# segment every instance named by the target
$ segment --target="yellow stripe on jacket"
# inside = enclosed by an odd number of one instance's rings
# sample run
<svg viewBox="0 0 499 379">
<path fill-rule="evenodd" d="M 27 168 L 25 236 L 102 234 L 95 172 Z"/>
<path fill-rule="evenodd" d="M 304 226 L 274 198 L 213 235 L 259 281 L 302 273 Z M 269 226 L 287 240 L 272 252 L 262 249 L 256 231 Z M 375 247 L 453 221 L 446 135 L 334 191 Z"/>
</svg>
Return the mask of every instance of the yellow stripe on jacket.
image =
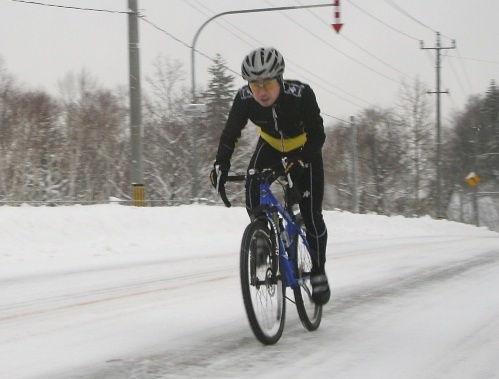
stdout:
<svg viewBox="0 0 499 379">
<path fill-rule="evenodd" d="M 307 137 L 305 133 L 292 138 L 284 138 L 282 139 L 274 137 L 262 131 L 261 127 L 257 126 L 258 132 L 263 139 L 270 145 L 277 150 L 281 152 L 288 152 L 294 150 L 303 146 L 307 142 Z"/>
</svg>

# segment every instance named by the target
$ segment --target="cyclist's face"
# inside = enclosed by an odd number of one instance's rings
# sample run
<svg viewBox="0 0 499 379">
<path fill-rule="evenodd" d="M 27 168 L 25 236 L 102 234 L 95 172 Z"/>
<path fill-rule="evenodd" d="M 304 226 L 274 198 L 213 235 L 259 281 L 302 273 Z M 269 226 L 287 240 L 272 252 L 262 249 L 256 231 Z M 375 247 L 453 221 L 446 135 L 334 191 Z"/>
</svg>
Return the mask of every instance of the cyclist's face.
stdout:
<svg viewBox="0 0 499 379">
<path fill-rule="evenodd" d="M 280 91 L 280 86 L 276 78 L 272 79 L 266 79 L 254 81 L 249 82 L 249 86 L 253 94 L 254 99 L 261 105 L 265 107 L 271 106 L 275 102 L 279 95 Z"/>
</svg>

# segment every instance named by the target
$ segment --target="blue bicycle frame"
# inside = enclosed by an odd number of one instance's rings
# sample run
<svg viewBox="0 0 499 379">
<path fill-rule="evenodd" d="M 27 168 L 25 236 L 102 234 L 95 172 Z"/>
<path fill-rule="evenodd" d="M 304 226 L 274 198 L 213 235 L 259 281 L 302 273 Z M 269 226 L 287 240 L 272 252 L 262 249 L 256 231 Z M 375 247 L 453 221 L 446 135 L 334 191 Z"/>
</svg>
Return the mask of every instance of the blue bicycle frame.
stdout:
<svg viewBox="0 0 499 379">
<path fill-rule="evenodd" d="M 309 246 L 305 235 L 300 227 L 295 224 L 292 218 L 285 208 L 281 204 L 270 189 L 270 183 L 263 181 L 259 184 L 260 196 L 260 204 L 266 211 L 267 218 L 272 222 L 274 230 L 281 232 L 276 234 L 276 241 L 279 247 L 279 261 L 284 278 L 284 283 L 286 287 L 296 288 L 299 284 L 294 274 L 293 261 L 297 257 L 288 255 L 288 251 L 291 252 L 295 251 L 294 240 L 289 237 L 297 234 L 299 238 L 301 238 L 307 249 L 309 252 Z M 282 217 L 286 224 L 284 228 L 288 242 L 288 247 L 287 250 L 281 237 L 282 230 L 280 230 L 281 225 L 276 225 L 277 220 L 276 213 L 277 213 Z"/>
</svg>

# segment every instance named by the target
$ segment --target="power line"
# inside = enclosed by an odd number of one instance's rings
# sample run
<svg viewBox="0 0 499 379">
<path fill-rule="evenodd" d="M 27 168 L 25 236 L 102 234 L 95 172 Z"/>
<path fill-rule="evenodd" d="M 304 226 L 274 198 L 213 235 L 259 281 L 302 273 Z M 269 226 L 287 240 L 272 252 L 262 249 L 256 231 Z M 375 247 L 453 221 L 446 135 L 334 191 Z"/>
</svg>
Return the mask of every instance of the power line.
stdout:
<svg viewBox="0 0 499 379">
<path fill-rule="evenodd" d="M 331 118 L 344 123 L 349 124 L 349 121 L 344 120 L 340 118 L 333 116 L 325 112 L 322 112 L 321 110 L 321 115 L 323 115 Z"/>
<path fill-rule="evenodd" d="M 411 79 L 413 78 L 395 67 L 386 62 L 365 49 L 347 37 L 343 34 L 341 34 L 341 37 L 345 39 L 350 43 L 373 58 L 386 66 L 402 75 Z M 323 22 L 323 20 L 310 10 L 307 10 L 309 13 L 322 22 Z M 294 0 L 296 1 L 296 3 L 300 4 L 302 3 L 298 0 Z"/>
<path fill-rule="evenodd" d="M 420 41 L 420 39 L 419 39 L 399 30 L 399 29 L 396 28 L 379 19 L 363 9 L 359 6 L 352 2 L 352 0 L 349 0 L 349 3 L 359 10 L 375 20 L 389 28 L 398 33 L 406 37 L 416 41 Z"/>
<path fill-rule="evenodd" d="M 473 58 L 466 57 L 462 57 L 459 53 L 459 48 L 458 51 L 458 56 L 448 55 L 446 56 L 453 58 L 457 58 L 465 60 L 469 60 L 483 63 L 494 64 L 499 65 L 499 62 L 495 61 L 486 60 Z"/>
<path fill-rule="evenodd" d="M 103 9 L 89 8 L 69 6 L 66 6 L 54 4 L 43 3 L 35 1 L 21 0 L 10 0 L 10 1 L 34 5 L 49 7 L 77 10 L 88 11 L 101 12 L 121 14 L 137 14 L 140 19 L 168 36 L 186 47 L 190 49 L 191 46 L 167 31 L 150 21 L 142 14 L 138 12 L 124 11 L 118 11 Z M 198 50 L 195 51 L 197 52 L 211 61 L 214 62 L 216 61 L 210 57 L 202 52 Z M 230 71 L 236 74 L 239 74 L 227 67 L 226 68 Z"/>
<path fill-rule="evenodd" d="M 149 20 L 143 15 L 142 16 L 141 14 L 140 19 L 166 35 L 173 39 L 184 46 L 190 49 L 191 47 L 190 45 L 180 39 L 164 29 L 155 24 Z M 202 55 L 204 53 L 198 52 Z M 207 58 L 211 59 L 208 57 L 207 57 Z"/>
<path fill-rule="evenodd" d="M 136 12 L 124 11 L 117 11 L 105 9 L 87 8 L 82 7 L 68 6 L 53 4 L 49 4 L 35 1 L 21 0 L 10 0 L 10 1 L 28 4 L 49 7 L 68 9 L 77 10 L 87 11 L 100 12 L 110 13 L 123 14 L 127 14 L 134 13 Z"/>
<path fill-rule="evenodd" d="M 410 19 L 422 26 L 426 28 L 435 33 L 437 32 L 432 28 L 428 26 L 414 17 L 399 6 L 392 1 L 390 0 L 384 0 L 387 4 L 391 6 L 398 11 Z"/>
<path fill-rule="evenodd" d="M 190 49 L 193 47 L 172 34 L 147 19 L 144 15 L 140 15 L 140 19 L 168 36 L 184 46 Z M 197 49 L 195 49 L 195 51 L 212 62 L 217 64 L 216 60 L 203 52 Z M 225 68 L 229 71 L 237 75 L 239 75 L 239 73 L 224 65 L 224 69 Z"/>
<path fill-rule="evenodd" d="M 425 24 L 413 16 L 391 0 L 384 0 L 387 4 L 391 6 L 398 11 L 410 19 L 427 29 L 435 33 L 437 33 L 438 32 L 434 29 Z M 453 39 L 440 33 L 440 35 L 451 40 Z"/>
<path fill-rule="evenodd" d="M 408 78 L 413 79 L 413 77 L 401 71 L 395 67 L 384 61 L 360 46 L 350 39 L 343 34 L 342 37 L 355 46 L 359 49 L 363 51 L 370 56 L 386 66 L 404 76 Z"/>
<path fill-rule="evenodd" d="M 452 63 L 452 60 L 450 60 L 449 63 L 449 65 L 453 73 L 456 78 L 459 85 L 463 94 L 467 92 L 466 91 L 461 81 L 459 75 L 458 77 L 457 72 Z M 467 83 L 469 85 L 471 90 L 472 90 L 471 83 L 470 85 L 469 79 Z M 465 78 L 468 79 L 468 78 L 465 74 Z M 447 56 L 446 54 L 445 56 Z"/>
<path fill-rule="evenodd" d="M 308 79 L 309 81 L 310 82 L 328 92 L 331 94 L 340 98 L 347 102 L 357 106 L 361 107 L 361 105 L 357 103 L 351 101 L 325 87 L 319 83 L 315 82 L 312 80 Z M 336 86 L 328 82 L 326 82 L 327 85 L 332 87 L 342 92 L 351 97 L 364 103 L 368 105 L 372 105 L 372 104 Z M 318 79 L 323 81 L 323 78 L 320 77 L 309 70 L 291 61 L 289 61 L 303 71 L 317 78 Z"/>
<path fill-rule="evenodd" d="M 252 37 L 250 34 L 238 27 L 232 23 L 226 20 L 217 20 L 215 23 L 241 41 L 245 43 L 249 46 L 254 46 L 242 37 L 243 36 L 247 37 L 252 40 L 258 44 L 261 44 L 261 42 Z M 189 0 L 185 0 L 186 4 L 205 16 L 210 17 L 214 15 L 212 11 L 203 4 L 197 3 L 201 6 L 206 10 L 211 12 L 207 13 L 202 11 L 191 3 Z M 225 23 L 239 32 L 239 34 L 235 34 L 228 28 L 221 23 Z"/>
</svg>

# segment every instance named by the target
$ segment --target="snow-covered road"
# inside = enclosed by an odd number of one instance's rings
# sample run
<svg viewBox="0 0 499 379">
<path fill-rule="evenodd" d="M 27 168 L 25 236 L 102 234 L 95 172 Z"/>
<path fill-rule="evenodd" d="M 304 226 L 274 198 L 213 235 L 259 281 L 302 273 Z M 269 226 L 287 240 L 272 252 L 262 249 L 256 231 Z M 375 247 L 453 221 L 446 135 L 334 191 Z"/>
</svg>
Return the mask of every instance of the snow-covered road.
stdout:
<svg viewBox="0 0 499 379">
<path fill-rule="evenodd" d="M 253 337 L 244 312 L 239 286 L 237 253 L 240 237 L 247 221 L 244 210 L 197 206 L 142 209 L 112 206 L 47 208 L 0 208 L 0 338 L 0 378 L 230 378 L 234 377 L 357 378 L 499 378 L 499 295 L 499 233 L 446 221 L 327 212 L 325 216 L 330 231 L 328 272 L 332 285 L 332 300 L 324 309 L 323 321 L 318 331 L 309 333 L 302 327 L 293 304 L 288 302 L 286 325 L 282 339 L 274 346 L 263 346 Z M 206 230 L 197 232 L 196 226 L 202 219 Z"/>
</svg>

